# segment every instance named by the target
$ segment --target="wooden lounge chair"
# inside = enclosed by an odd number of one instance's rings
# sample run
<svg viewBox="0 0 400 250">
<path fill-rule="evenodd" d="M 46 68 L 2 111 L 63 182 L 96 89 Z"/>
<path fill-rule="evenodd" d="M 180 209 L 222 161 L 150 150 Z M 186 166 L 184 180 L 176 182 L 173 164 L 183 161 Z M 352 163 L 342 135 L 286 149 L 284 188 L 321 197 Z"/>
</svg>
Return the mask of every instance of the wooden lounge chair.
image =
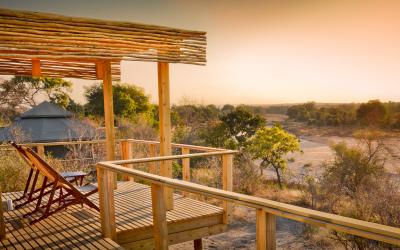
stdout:
<svg viewBox="0 0 400 250">
<path fill-rule="evenodd" d="M 42 188 L 37 188 L 37 183 L 40 171 L 37 169 L 35 167 L 30 161 L 24 151 L 18 149 L 17 144 L 11 141 L 9 143 L 16 148 L 18 153 L 21 157 L 30 167 L 30 171 L 25 186 L 23 193 L 19 198 L 13 200 L 14 209 L 18 209 L 26 205 L 36 201 L 39 197 L 38 195 L 41 189 Z M 62 172 L 59 174 L 71 183 L 76 183 L 76 185 L 83 186 L 83 179 L 87 174 L 83 172 Z M 49 188 L 52 183 L 48 183 L 45 189 Z M 44 195 L 48 194 L 51 191 L 47 191 Z"/>
<path fill-rule="evenodd" d="M 38 190 L 39 191 L 34 190 L 34 186 L 32 186 L 33 190 L 29 195 L 38 194 L 33 198 L 36 203 L 35 209 L 23 216 L 30 220 L 30 224 L 33 224 L 72 205 L 79 204 L 86 205 L 98 211 L 100 209 L 92 202 L 87 198 L 98 191 L 97 187 L 93 185 L 88 185 L 75 187 L 71 182 L 67 180 L 60 174 L 56 171 L 44 160 L 36 153 L 32 149 L 18 145 L 12 142 L 11 143 L 25 159 L 31 163 L 33 171 L 31 171 L 28 181 L 29 182 L 35 171 L 34 181 L 36 180 L 39 173 L 44 177 L 42 185 Z M 26 185 L 24 192 L 28 193 Z M 59 193 L 58 196 L 55 194 Z"/>
</svg>

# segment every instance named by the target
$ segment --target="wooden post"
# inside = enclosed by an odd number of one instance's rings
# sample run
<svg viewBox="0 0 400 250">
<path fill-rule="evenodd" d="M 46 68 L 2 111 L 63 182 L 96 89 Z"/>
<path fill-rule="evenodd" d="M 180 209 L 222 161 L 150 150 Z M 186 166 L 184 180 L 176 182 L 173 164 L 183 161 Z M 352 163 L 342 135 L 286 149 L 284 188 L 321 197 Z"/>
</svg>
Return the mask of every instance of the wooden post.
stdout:
<svg viewBox="0 0 400 250">
<path fill-rule="evenodd" d="M 222 157 L 222 161 L 223 181 L 222 179 L 223 185 L 223 190 L 230 191 L 234 190 L 233 189 L 233 157 L 234 156 L 232 154 L 224 155 Z M 232 211 L 232 204 L 224 200 L 223 205 L 223 212 L 224 210 L 223 219 L 223 223 L 227 224 L 229 223 Z"/>
<path fill-rule="evenodd" d="M 38 155 L 43 158 L 45 157 L 45 150 L 43 145 L 39 145 L 36 147 Z"/>
<path fill-rule="evenodd" d="M 182 179 L 185 181 L 190 181 L 190 158 L 184 158 L 186 159 L 182 159 Z M 183 147 L 182 150 L 182 154 L 190 154 L 190 149 Z"/>
<path fill-rule="evenodd" d="M 40 60 L 36 59 L 32 59 L 32 71 L 31 73 L 33 77 L 40 77 L 41 75 L 41 65 Z"/>
<path fill-rule="evenodd" d="M 132 143 L 129 141 L 121 141 L 121 149 L 122 159 L 125 160 L 132 159 L 133 157 L 132 147 Z M 126 181 L 134 181 L 134 178 L 130 176 L 125 176 L 127 175 L 123 176 L 123 180 Z M 124 166 L 128 168 L 132 168 L 134 166 L 131 164 L 124 164 Z"/>
<path fill-rule="evenodd" d="M 156 149 L 157 149 L 155 144 L 149 144 L 149 156 L 151 157 L 155 157 L 157 156 L 157 152 Z M 153 174 L 157 174 L 157 163 L 155 162 L 150 162 L 149 165 L 149 173 Z"/>
<path fill-rule="evenodd" d="M 202 240 L 201 238 L 199 239 L 195 239 L 194 242 L 194 250 L 201 250 L 203 249 L 202 244 Z"/>
<path fill-rule="evenodd" d="M 155 249 L 160 250 L 168 250 L 168 231 L 166 217 L 166 211 L 167 213 L 166 207 L 165 196 L 164 191 L 165 193 L 165 188 L 158 184 L 151 184 L 152 211 L 153 213 L 153 234 L 155 246 Z"/>
<path fill-rule="evenodd" d="M 159 116 L 160 138 L 160 156 L 167 156 L 172 154 L 171 139 L 170 99 L 169 69 L 169 64 L 162 62 L 158 62 L 158 84 L 159 106 Z M 160 164 L 160 175 L 167 177 L 172 178 L 172 161 L 161 161 Z M 166 206 L 167 210 L 173 210 L 173 190 L 170 188 L 165 188 L 165 196 Z"/>
<path fill-rule="evenodd" d="M 115 178 L 111 171 L 104 169 L 97 165 L 97 173 L 99 194 L 100 216 L 102 233 L 103 237 L 112 239 L 116 241 L 116 233 L 115 212 L 114 195 L 114 191 L 113 187 Z"/>
<path fill-rule="evenodd" d="M 0 192 L 0 240 L 6 239 L 6 232 L 4 219 L 3 212 L 2 195 L 1 195 L 2 193 Z"/>
<path fill-rule="evenodd" d="M 257 250 L 275 250 L 276 248 L 276 219 L 275 215 L 270 214 L 261 209 L 257 209 L 256 214 L 256 238 Z"/>
<path fill-rule="evenodd" d="M 111 65 L 110 61 L 103 61 L 101 67 L 97 67 L 102 69 L 103 77 L 103 88 L 104 110 L 105 125 L 106 137 L 106 160 L 109 161 L 115 160 L 115 145 L 114 122 L 113 99 L 112 85 L 111 72 Z M 117 187 L 116 180 L 116 175 L 113 173 L 109 173 L 114 176 L 115 181 L 114 182 L 114 189 L 118 188 Z"/>
</svg>

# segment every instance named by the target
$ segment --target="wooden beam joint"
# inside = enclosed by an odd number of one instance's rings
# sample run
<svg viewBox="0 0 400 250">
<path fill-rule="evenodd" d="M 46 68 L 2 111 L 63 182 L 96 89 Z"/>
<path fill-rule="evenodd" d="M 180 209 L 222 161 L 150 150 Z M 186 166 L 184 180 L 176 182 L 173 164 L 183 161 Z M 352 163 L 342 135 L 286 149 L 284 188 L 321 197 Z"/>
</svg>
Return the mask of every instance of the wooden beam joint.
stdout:
<svg viewBox="0 0 400 250">
<path fill-rule="evenodd" d="M 39 59 L 32 59 L 32 76 L 35 77 L 40 77 L 41 75 L 41 63 Z"/>
</svg>

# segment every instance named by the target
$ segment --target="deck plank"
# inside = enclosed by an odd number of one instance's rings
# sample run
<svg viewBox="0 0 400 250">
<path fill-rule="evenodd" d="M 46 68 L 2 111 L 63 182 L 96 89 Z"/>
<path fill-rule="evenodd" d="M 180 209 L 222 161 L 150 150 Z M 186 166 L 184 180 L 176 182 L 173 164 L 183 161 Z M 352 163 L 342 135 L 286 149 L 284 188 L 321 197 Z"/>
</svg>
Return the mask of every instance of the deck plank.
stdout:
<svg viewBox="0 0 400 250">
<path fill-rule="evenodd" d="M 70 207 L 33 225 L 29 225 L 22 217 L 23 214 L 33 209 L 33 204 L 20 209 L 4 213 L 7 233 L 7 239 L 0 242 L 0 247 L 6 249 L 122 249 L 122 247 L 110 239 L 102 238 L 101 233 L 101 226 L 98 212 L 92 209 L 78 205 Z M 118 183 L 118 188 L 115 192 L 115 201 L 117 232 L 124 238 L 124 243 L 128 240 L 130 233 L 143 233 L 136 238 L 145 239 L 151 238 L 152 220 L 152 212 L 150 190 L 149 186 L 131 181 Z M 209 220 L 212 226 L 219 223 L 217 218 L 222 217 L 223 212 L 222 208 L 218 207 L 177 194 L 174 194 L 174 209 L 167 212 L 167 222 L 172 231 L 176 231 L 176 228 L 182 226 L 183 230 L 191 230 L 196 229 L 196 224 L 204 226 L 204 222 Z M 3 199 L 15 199 L 21 195 L 21 191 L 11 193 L 2 193 Z M 98 205 L 99 201 L 98 193 L 89 197 L 93 202 Z"/>
</svg>

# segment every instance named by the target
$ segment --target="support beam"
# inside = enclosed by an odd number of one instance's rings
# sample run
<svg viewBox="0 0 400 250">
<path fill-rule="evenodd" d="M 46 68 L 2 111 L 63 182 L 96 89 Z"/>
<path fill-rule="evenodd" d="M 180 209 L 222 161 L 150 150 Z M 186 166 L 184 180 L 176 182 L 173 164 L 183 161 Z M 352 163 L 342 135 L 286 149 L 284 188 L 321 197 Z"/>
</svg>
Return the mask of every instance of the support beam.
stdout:
<svg viewBox="0 0 400 250">
<path fill-rule="evenodd" d="M 110 61 L 102 61 L 103 75 L 102 80 L 103 78 L 103 88 L 104 110 L 105 125 L 106 137 L 106 160 L 109 161 L 115 160 L 115 145 L 114 122 L 113 99 L 112 85 L 111 74 L 111 65 Z M 117 188 L 116 182 L 116 178 L 114 177 L 115 181 L 114 182 L 114 188 Z M 116 174 L 111 173 L 112 176 Z"/>
<path fill-rule="evenodd" d="M 229 191 L 233 191 L 233 156 L 234 155 L 231 154 L 227 155 L 223 155 L 222 158 L 222 164 L 223 178 L 222 182 L 223 186 L 223 190 Z M 232 203 L 225 201 L 224 200 L 223 205 L 224 212 L 223 217 L 223 223 L 228 224 L 230 220 L 232 212 Z"/>
<path fill-rule="evenodd" d="M 169 71 L 169 64 L 162 62 L 158 62 L 158 84 L 159 106 L 159 116 L 160 138 L 160 156 L 172 155 L 171 138 L 171 120 L 170 115 L 171 111 L 170 102 L 170 94 Z M 160 163 L 160 175 L 163 176 L 172 178 L 172 163 L 169 159 L 169 161 L 164 161 Z M 167 210 L 173 210 L 173 190 L 170 188 L 165 188 L 165 196 L 166 206 Z"/>
<path fill-rule="evenodd" d="M 41 75 L 41 65 L 40 60 L 36 59 L 32 59 L 32 76 L 35 77 L 40 77 Z"/>
<path fill-rule="evenodd" d="M 165 202 L 164 197 L 165 199 L 165 193 L 164 195 L 165 188 L 158 184 L 151 184 L 152 211 L 153 213 L 153 236 L 156 250 L 168 250 L 168 231 L 166 217 L 167 210 L 166 209 Z"/>
<path fill-rule="evenodd" d="M 275 215 L 270 214 L 261 209 L 257 209 L 256 214 L 256 238 L 257 250 L 275 250 L 276 248 L 276 219 Z"/>
<path fill-rule="evenodd" d="M 121 141 L 120 146 L 121 144 L 121 151 L 122 159 L 124 160 L 133 159 L 132 142 L 128 141 Z M 134 181 L 134 177 L 124 175 L 123 178 L 124 181 Z M 133 165 L 131 164 L 124 164 L 125 167 L 129 168 L 133 168 Z"/>
<path fill-rule="evenodd" d="M 116 240 L 116 228 L 115 215 L 114 192 L 113 187 L 115 178 L 111 171 L 104 169 L 100 167 L 97 167 L 97 173 L 99 193 L 99 199 L 100 215 L 102 234 L 103 237 L 113 239 L 111 240 Z"/>
</svg>

